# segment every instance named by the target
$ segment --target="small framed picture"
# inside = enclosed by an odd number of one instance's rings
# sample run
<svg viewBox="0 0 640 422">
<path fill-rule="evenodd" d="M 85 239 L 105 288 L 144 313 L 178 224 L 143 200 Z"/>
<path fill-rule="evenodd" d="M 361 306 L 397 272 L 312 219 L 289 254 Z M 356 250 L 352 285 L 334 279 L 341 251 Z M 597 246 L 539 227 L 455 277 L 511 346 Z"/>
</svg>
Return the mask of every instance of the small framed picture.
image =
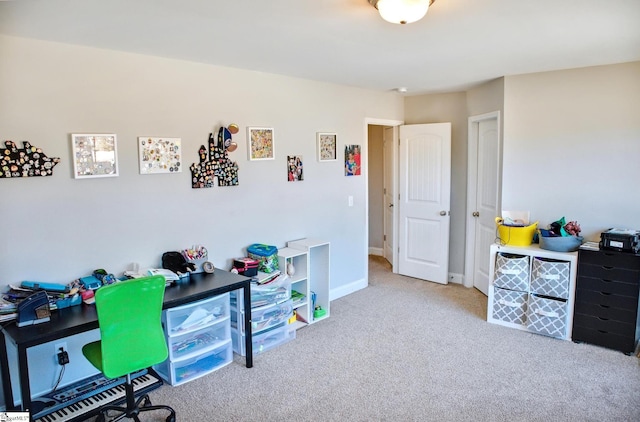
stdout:
<svg viewBox="0 0 640 422">
<path fill-rule="evenodd" d="M 289 182 L 302 181 L 304 180 L 303 175 L 303 165 L 302 156 L 287 156 L 287 179 Z"/>
<path fill-rule="evenodd" d="M 181 138 L 138 137 L 139 161 L 139 170 L 140 174 L 177 173 L 182 172 L 181 142 Z"/>
<path fill-rule="evenodd" d="M 73 165 L 74 167 L 74 178 L 83 178 L 114 177 L 118 176 L 117 149 L 116 134 L 72 134 Z"/>
<path fill-rule="evenodd" d="M 337 161 L 337 133 L 317 132 L 317 149 L 318 161 L 322 162 L 329 161 Z"/>
<path fill-rule="evenodd" d="M 272 160 L 275 158 L 274 151 L 274 128 L 256 127 L 247 127 L 248 135 L 247 133 L 248 146 L 249 160 L 253 161 L 256 160 Z"/>
<path fill-rule="evenodd" d="M 357 176 L 361 175 L 361 160 L 360 145 L 345 145 L 345 176 Z"/>
</svg>

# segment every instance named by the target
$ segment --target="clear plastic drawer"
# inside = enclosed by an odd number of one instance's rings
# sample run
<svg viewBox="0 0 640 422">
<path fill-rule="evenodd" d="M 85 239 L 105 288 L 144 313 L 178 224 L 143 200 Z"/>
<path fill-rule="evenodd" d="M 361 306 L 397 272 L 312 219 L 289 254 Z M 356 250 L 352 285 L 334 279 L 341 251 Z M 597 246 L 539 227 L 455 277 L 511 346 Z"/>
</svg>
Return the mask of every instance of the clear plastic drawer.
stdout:
<svg viewBox="0 0 640 422">
<path fill-rule="evenodd" d="M 171 336 L 167 338 L 169 351 L 169 359 L 173 361 L 196 355 L 214 347 L 230 339 L 230 328 L 227 317 L 215 324 L 195 331 L 189 331 L 184 334 L 180 335 Z"/>
<path fill-rule="evenodd" d="M 222 320 L 229 317 L 229 293 L 220 295 L 191 304 L 165 310 L 162 315 L 165 331 L 168 336 L 183 334 L 187 332 L 195 331 L 205 327 L 213 325 Z"/>
<path fill-rule="evenodd" d="M 195 379 L 205 375 L 223 367 L 231 363 L 233 358 L 232 344 L 231 341 L 226 341 L 218 347 L 210 351 L 189 359 L 185 359 L 173 362 L 169 360 L 153 367 L 156 372 L 171 385 L 178 385 Z"/>
</svg>

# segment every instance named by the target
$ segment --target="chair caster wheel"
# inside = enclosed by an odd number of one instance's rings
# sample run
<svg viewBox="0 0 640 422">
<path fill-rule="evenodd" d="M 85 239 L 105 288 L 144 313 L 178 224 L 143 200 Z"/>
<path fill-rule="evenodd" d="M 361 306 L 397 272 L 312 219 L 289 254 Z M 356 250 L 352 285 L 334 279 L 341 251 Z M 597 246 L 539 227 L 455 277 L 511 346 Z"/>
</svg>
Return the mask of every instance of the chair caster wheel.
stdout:
<svg viewBox="0 0 640 422">
<path fill-rule="evenodd" d="M 145 407 L 153 405 L 152 404 L 150 399 L 147 395 L 143 401 L 141 405 L 141 407 Z"/>
<path fill-rule="evenodd" d="M 106 420 L 105 415 L 103 414 L 99 414 L 95 420 L 95 422 L 105 422 Z"/>
<path fill-rule="evenodd" d="M 176 422 L 176 420 L 175 415 L 171 415 L 166 418 L 166 422 Z"/>
</svg>

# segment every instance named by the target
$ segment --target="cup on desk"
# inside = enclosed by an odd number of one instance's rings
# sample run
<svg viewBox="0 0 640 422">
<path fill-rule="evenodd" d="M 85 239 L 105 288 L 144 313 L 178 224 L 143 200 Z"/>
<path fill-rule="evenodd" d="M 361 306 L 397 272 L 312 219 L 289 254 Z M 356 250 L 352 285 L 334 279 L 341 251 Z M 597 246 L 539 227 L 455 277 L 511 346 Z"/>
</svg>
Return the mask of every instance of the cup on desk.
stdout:
<svg viewBox="0 0 640 422">
<path fill-rule="evenodd" d="M 188 260 L 188 262 L 193 263 L 195 266 L 195 271 L 192 272 L 194 273 L 199 273 L 204 272 L 203 265 L 208 260 L 207 256 L 204 256 L 203 258 Z"/>
</svg>

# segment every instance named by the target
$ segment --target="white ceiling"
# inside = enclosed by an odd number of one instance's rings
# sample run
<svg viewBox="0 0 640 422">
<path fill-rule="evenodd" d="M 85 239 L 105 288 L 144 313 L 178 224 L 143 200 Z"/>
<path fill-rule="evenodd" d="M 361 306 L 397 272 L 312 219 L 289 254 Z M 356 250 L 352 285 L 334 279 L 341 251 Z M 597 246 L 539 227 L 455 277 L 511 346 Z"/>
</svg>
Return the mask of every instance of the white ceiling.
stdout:
<svg viewBox="0 0 640 422">
<path fill-rule="evenodd" d="M 640 60 L 640 0 L 436 0 L 423 21 L 403 26 L 386 23 L 366 0 L 0 0 L 0 33 L 240 68 L 384 91 L 406 86 L 407 95 L 461 90 L 501 76 Z"/>
</svg>

